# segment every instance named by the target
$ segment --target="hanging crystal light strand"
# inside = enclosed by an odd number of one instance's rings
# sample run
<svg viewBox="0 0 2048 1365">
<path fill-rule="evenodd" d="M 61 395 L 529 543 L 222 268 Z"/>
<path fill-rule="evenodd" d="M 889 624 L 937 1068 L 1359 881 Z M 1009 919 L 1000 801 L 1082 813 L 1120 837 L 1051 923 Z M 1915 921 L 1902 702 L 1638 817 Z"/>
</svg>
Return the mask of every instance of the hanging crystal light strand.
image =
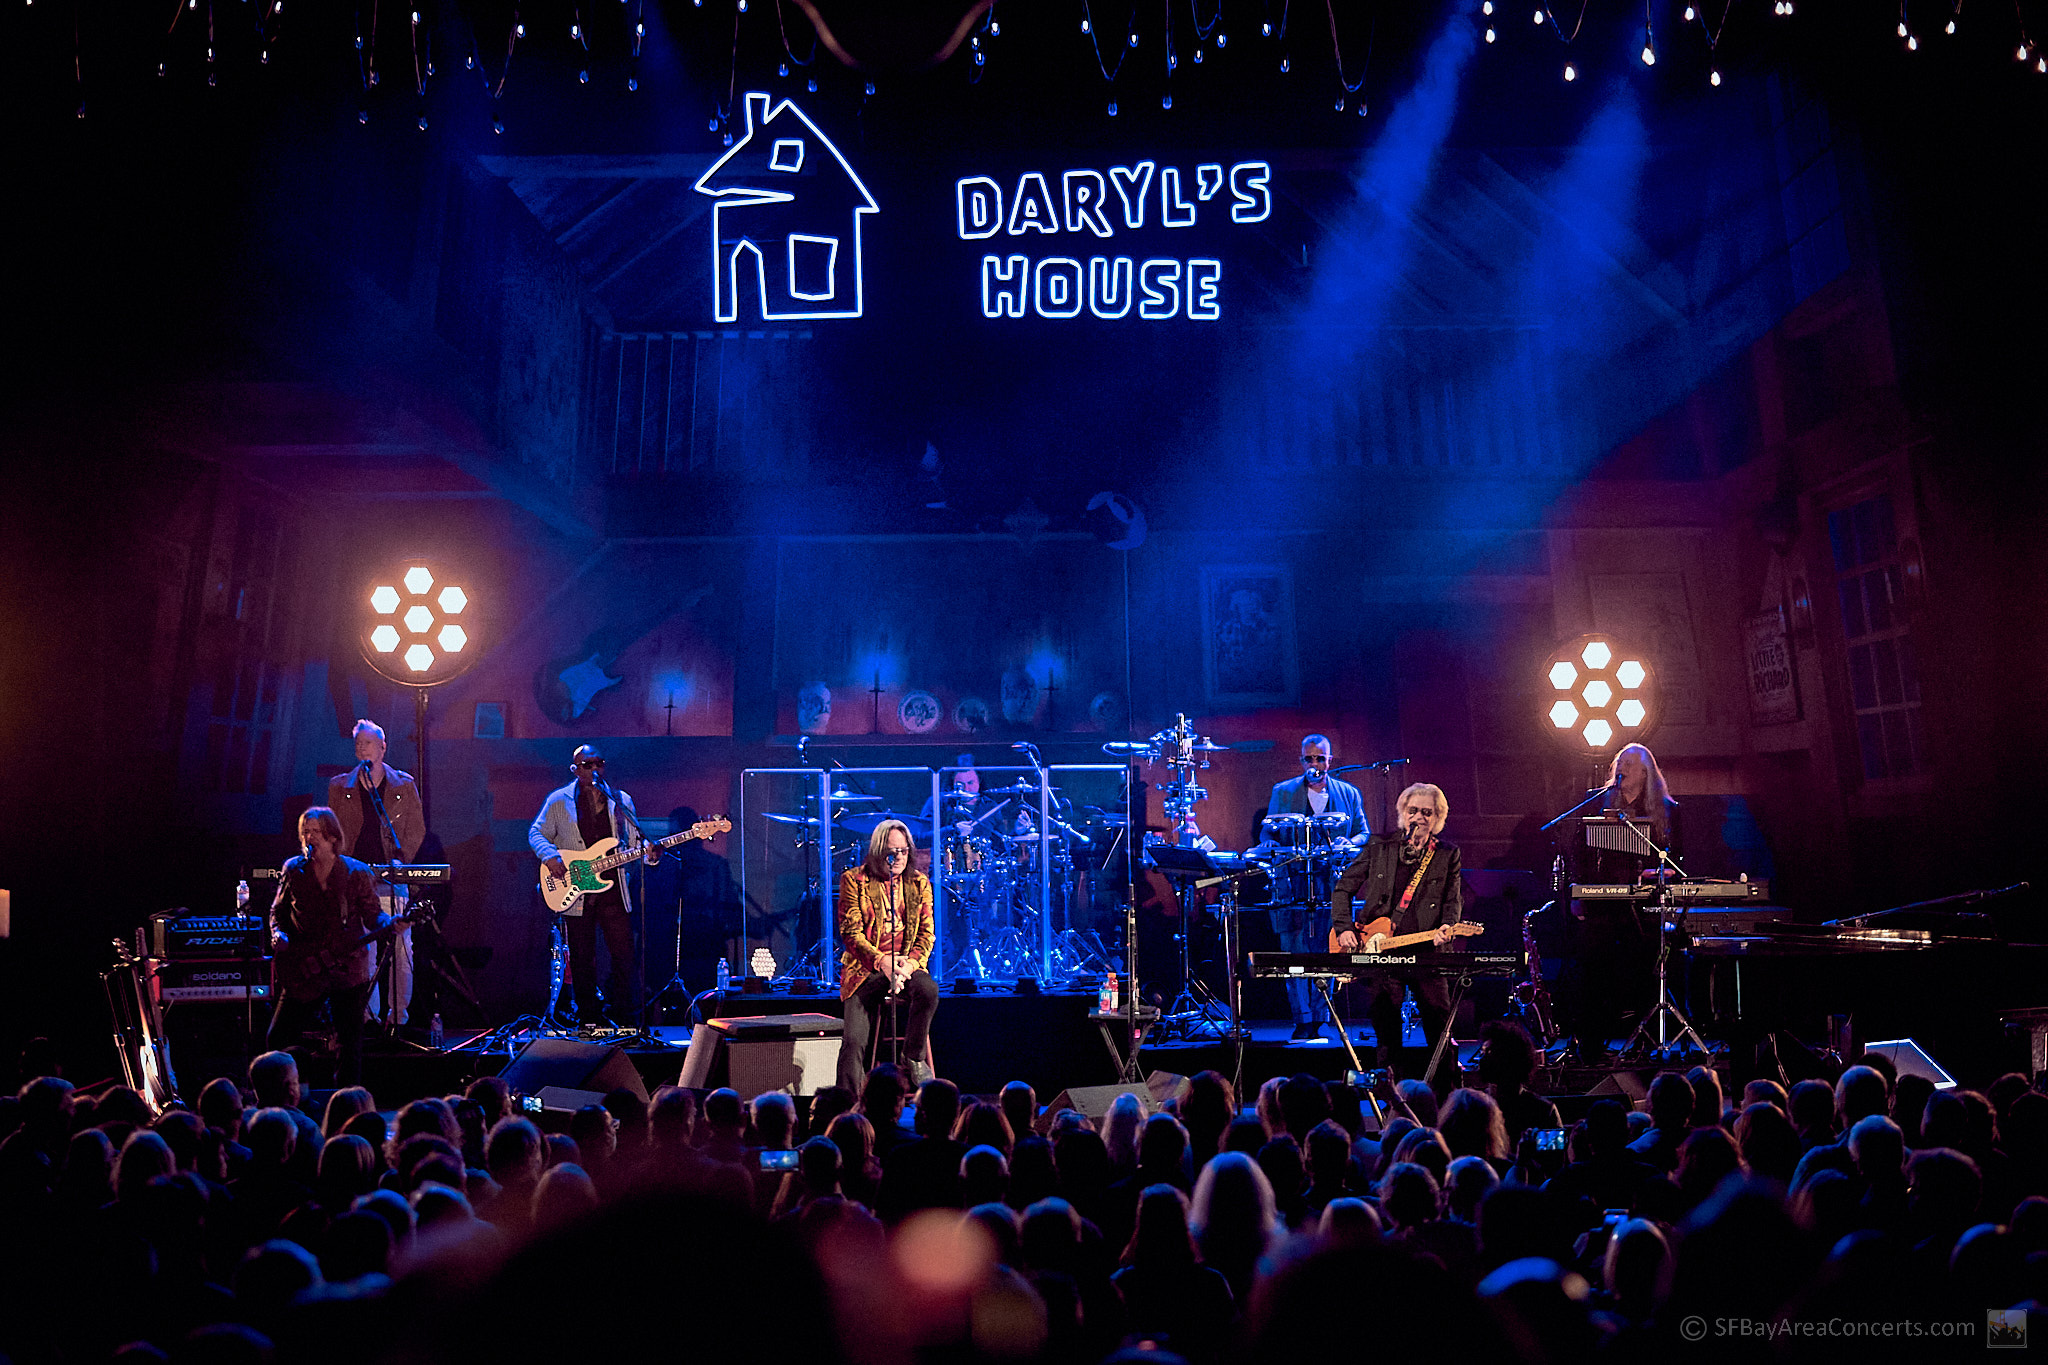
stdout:
<svg viewBox="0 0 2048 1365">
<path fill-rule="evenodd" d="M 426 108 L 427 81 L 432 73 L 431 50 L 431 33 L 426 27 L 422 8 L 413 8 L 410 12 L 409 45 L 415 77 L 415 93 L 417 106 L 416 123 L 420 131 L 426 131 L 429 123 Z M 416 6 L 425 4 L 428 0 L 412 0 Z"/>
<path fill-rule="evenodd" d="M 281 26 L 282 0 L 267 0 L 260 8 L 256 31 L 259 47 L 259 64 L 268 65 L 272 50 L 276 47 Z"/>
<path fill-rule="evenodd" d="M 505 56 L 497 82 L 491 89 L 493 132 L 502 135 L 505 130 L 501 106 L 517 44 L 524 36 L 524 27 L 519 6 L 515 4 L 512 10 L 511 22 L 507 31 Z"/>
<path fill-rule="evenodd" d="M 1366 53 L 1355 81 L 1347 79 L 1345 72 L 1345 61 L 1333 0 L 1325 0 L 1327 17 L 1340 92 L 1335 101 L 1336 112 L 1343 112 L 1347 99 L 1357 96 L 1365 81 L 1370 62 L 1376 30 L 1376 14 L 1369 18 Z M 1358 116 L 1366 117 L 1368 103 L 1361 97 L 1355 100 Z"/>
</svg>

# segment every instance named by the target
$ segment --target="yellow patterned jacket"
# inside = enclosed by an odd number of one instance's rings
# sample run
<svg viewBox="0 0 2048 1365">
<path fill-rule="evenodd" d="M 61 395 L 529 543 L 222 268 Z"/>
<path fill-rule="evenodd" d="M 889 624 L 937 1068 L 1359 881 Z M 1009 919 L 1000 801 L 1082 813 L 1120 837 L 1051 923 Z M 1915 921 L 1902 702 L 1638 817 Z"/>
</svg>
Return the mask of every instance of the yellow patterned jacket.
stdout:
<svg viewBox="0 0 2048 1365">
<path fill-rule="evenodd" d="M 933 892 L 929 878 L 913 869 L 901 878 L 900 899 L 892 913 L 887 883 L 870 878 L 858 865 L 842 874 L 838 895 L 837 930 L 841 947 L 841 999 L 850 998 L 868 977 L 883 969 L 890 950 L 920 966 L 926 966 L 934 945 Z"/>
</svg>

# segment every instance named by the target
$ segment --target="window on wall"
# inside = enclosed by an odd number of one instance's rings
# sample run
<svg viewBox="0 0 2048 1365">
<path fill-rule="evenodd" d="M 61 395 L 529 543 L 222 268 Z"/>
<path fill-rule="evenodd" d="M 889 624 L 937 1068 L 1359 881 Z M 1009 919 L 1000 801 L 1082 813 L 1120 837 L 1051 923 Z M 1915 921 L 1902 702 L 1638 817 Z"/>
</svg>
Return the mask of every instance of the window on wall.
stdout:
<svg viewBox="0 0 2048 1365">
<path fill-rule="evenodd" d="M 1906 623 L 1898 534 L 1891 495 L 1885 492 L 1828 514 L 1828 528 L 1847 655 L 1849 686 L 1865 780 L 1895 778 L 1925 770 L 1928 766 L 1920 706 L 1920 688 L 1914 644 Z"/>
<path fill-rule="evenodd" d="M 282 526 L 276 517 L 244 506 L 236 519 L 225 574 L 217 578 L 209 604 L 214 651 L 211 662 L 211 707 L 199 781 L 204 790 L 259 795 L 267 793 L 273 743 L 285 706 L 284 675 L 275 658 L 279 628 L 277 591 L 283 541 Z"/>
</svg>

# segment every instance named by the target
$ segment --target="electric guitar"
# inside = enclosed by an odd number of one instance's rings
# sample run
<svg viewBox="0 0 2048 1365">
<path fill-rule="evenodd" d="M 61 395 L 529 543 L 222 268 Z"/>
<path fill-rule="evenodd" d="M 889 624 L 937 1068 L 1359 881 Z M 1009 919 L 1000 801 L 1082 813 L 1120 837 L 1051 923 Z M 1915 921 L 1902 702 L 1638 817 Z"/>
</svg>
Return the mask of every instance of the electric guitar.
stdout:
<svg viewBox="0 0 2048 1365">
<path fill-rule="evenodd" d="M 404 915 L 395 917 L 382 928 L 374 929 L 346 943 L 319 948 L 302 948 L 289 943 L 276 952 L 273 962 L 273 981 L 275 990 L 301 997 L 313 994 L 321 979 L 331 975 L 364 945 L 392 936 L 400 928 L 428 920 L 434 912 L 431 902 L 422 900 L 410 906 Z"/>
<path fill-rule="evenodd" d="M 1328 937 L 1328 951 L 1332 953 L 1357 953 L 1378 954 L 1432 941 L 1436 931 L 1430 930 L 1404 935 L 1392 935 L 1393 923 L 1390 917 L 1383 917 L 1358 925 L 1356 932 L 1359 940 L 1359 947 L 1347 948 L 1340 946 L 1337 928 L 1333 925 Z M 1467 937 L 1484 933 L 1483 926 L 1474 922 L 1459 922 L 1448 926 L 1452 937 Z"/>
<path fill-rule="evenodd" d="M 615 882 L 601 875 L 644 856 L 649 849 L 662 849 L 732 830 L 729 818 L 718 816 L 700 821 L 686 829 L 650 843 L 621 849 L 616 838 L 600 839 L 588 849 L 560 854 L 567 874 L 559 879 L 543 862 L 539 867 L 538 883 L 543 899 L 554 913 L 566 914 L 583 896 L 609 890 Z"/>
</svg>

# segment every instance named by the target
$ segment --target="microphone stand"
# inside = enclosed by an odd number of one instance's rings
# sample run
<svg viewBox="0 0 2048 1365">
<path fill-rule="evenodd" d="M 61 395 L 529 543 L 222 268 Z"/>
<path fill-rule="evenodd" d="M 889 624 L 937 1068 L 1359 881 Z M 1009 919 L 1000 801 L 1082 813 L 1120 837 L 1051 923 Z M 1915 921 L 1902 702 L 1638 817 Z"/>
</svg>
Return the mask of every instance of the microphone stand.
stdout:
<svg viewBox="0 0 2048 1365">
<path fill-rule="evenodd" d="M 646 1023 L 644 936 L 636 943 L 634 932 L 637 923 L 633 911 L 633 879 L 626 874 L 634 869 L 629 866 L 620 868 L 622 901 L 628 914 L 629 943 L 633 946 L 633 978 L 637 999 L 637 1016 L 633 1022 L 634 1034 L 645 1037 Z M 638 843 L 643 846 L 650 842 L 631 809 L 600 774 L 596 780 L 614 810 L 624 817 Z M 646 866 L 643 856 L 640 867 L 642 882 L 641 911 L 644 920 L 644 870 Z"/>
<path fill-rule="evenodd" d="M 363 790 L 368 796 L 383 832 L 387 863 L 400 863 L 404 861 L 402 848 L 386 809 L 381 792 L 381 785 L 368 782 L 370 763 L 364 760 L 357 768 Z M 395 1036 L 399 1023 L 397 1016 L 400 1008 L 395 998 L 397 945 L 395 935 L 392 942 L 384 947 L 381 966 L 383 1011 L 382 1030 L 386 1039 Z M 400 894 L 405 895 L 409 909 L 410 894 L 393 884 L 393 905 L 397 908 Z"/>
</svg>

